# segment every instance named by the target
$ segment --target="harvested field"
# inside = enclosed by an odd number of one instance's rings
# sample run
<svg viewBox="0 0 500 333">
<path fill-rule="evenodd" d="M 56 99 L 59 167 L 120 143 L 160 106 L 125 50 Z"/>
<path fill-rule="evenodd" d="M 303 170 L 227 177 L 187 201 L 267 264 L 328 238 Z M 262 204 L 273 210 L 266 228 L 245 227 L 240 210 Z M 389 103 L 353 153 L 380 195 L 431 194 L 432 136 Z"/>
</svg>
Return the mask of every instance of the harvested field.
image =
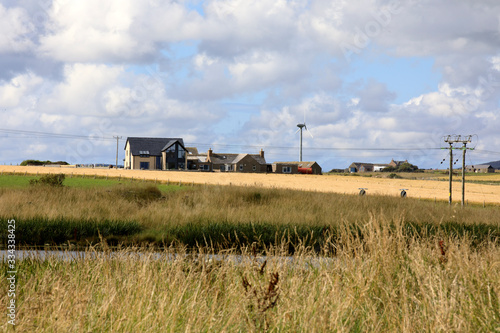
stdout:
<svg viewBox="0 0 500 333">
<path fill-rule="evenodd" d="M 298 175 L 264 174 L 224 173 L 215 172 L 211 173 L 172 171 L 150 171 L 115 169 L 65 168 L 26 166 L 0 166 L 1 173 L 31 174 L 63 173 L 69 176 L 94 176 L 152 180 L 156 180 L 160 182 L 181 182 L 185 184 L 233 185 L 238 186 L 260 186 L 270 188 L 285 188 L 312 191 L 357 194 L 360 188 L 367 188 L 367 194 L 391 195 L 398 196 L 401 188 L 407 189 L 408 197 L 436 200 L 448 200 L 448 185 L 447 181 L 429 180 L 392 179 L 336 175 Z M 495 185 L 477 184 L 466 184 L 466 201 L 478 203 L 500 203 L 500 187 Z M 461 182 L 453 182 L 453 201 L 459 203 L 461 198 Z M 490 179 L 499 175 L 486 176 Z"/>
</svg>

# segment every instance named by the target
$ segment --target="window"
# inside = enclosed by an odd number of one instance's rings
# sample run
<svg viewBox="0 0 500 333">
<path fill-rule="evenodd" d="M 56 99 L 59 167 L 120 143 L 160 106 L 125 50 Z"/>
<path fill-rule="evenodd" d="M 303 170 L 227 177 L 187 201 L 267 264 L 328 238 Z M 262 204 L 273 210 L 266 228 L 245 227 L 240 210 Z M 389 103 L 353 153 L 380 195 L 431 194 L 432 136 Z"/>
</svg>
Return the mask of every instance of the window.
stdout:
<svg viewBox="0 0 500 333">
<path fill-rule="evenodd" d="M 140 158 L 141 157 L 149 157 L 150 153 L 149 151 L 139 151 Z"/>
<path fill-rule="evenodd" d="M 253 165 L 252 170 L 254 171 L 258 170 L 257 169 L 256 165 Z"/>
<path fill-rule="evenodd" d="M 240 171 L 243 171 L 243 165 L 240 165 L 239 168 Z"/>
<path fill-rule="evenodd" d="M 282 172 L 285 173 L 291 173 L 291 167 L 289 166 L 283 166 L 282 168 Z"/>
<path fill-rule="evenodd" d="M 176 145 L 178 146 L 178 158 L 180 159 L 184 159 L 185 157 L 185 151 L 180 145 Z"/>
<path fill-rule="evenodd" d="M 140 169 L 145 170 L 149 170 L 149 164 L 151 163 L 147 162 L 140 162 Z"/>
</svg>

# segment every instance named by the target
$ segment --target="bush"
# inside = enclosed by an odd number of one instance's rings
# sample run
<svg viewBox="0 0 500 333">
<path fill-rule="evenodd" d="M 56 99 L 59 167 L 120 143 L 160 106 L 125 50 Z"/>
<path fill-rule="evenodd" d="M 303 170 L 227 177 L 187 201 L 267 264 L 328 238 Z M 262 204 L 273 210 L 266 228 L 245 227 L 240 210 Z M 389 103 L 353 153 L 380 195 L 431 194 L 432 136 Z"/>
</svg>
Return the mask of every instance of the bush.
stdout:
<svg viewBox="0 0 500 333">
<path fill-rule="evenodd" d="M 30 185 L 46 185 L 50 186 L 59 187 L 63 186 L 63 182 L 65 178 L 65 174 L 48 174 L 43 176 L 38 179 L 34 179 L 30 180 Z"/>
<path fill-rule="evenodd" d="M 403 178 L 395 173 L 392 173 L 388 175 L 388 178 L 395 179 L 399 179 Z"/>
<path fill-rule="evenodd" d="M 418 166 L 417 166 L 407 162 L 403 163 L 397 167 L 391 166 L 386 167 L 381 170 L 383 172 L 419 172 L 419 170 Z"/>
<path fill-rule="evenodd" d="M 61 161 L 53 162 L 49 160 L 45 161 L 35 160 L 23 160 L 25 161 L 21 162 L 20 166 L 35 165 L 35 166 L 44 165 L 69 165 L 67 162 L 63 161 Z"/>
</svg>

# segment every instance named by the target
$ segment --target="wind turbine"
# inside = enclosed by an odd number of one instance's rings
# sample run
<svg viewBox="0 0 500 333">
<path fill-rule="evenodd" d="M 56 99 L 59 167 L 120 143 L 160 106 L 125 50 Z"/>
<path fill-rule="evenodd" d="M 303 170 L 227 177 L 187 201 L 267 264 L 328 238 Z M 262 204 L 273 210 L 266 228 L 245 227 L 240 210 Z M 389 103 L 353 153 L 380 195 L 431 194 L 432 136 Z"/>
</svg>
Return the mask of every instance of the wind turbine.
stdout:
<svg viewBox="0 0 500 333">
<path fill-rule="evenodd" d="M 302 162 L 302 144 L 303 135 L 303 131 L 304 127 L 305 129 L 311 137 L 312 138 L 313 138 L 312 134 L 310 132 L 307 128 L 307 127 L 304 120 L 304 123 L 301 123 L 297 124 L 298 129 L 299 128 L 295 133 L 299 132 L 300 130 L 300 138 L 299 162 Z"/>
</svg>

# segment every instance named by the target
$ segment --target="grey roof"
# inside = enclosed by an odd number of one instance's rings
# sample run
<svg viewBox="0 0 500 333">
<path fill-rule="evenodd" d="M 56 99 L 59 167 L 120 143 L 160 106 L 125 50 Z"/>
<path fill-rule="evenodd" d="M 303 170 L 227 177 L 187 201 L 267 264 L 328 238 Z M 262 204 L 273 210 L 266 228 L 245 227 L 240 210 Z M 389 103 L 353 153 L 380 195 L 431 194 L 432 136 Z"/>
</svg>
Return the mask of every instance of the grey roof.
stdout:
<svg viewBox="0 0 500 333">
<path fill-rule="evenodd" d="M 248 156 L 252 157 L 258 164 L 266 164 L 265 158 L 260 157 L 260 154 L 245 154 L 247 153 L 239 154 L 225 154 L 219 153 L 217 154 L 213 153 L 211 157 L 211 160 L 213 164 L 234 164 L 239 163 L 244 157 Z"/>
<path fill-rule="evenodd" d="M 375 164 L 371 163 L 358 162 L 354 162 L 350 165 L 354 165 L 353 164 L 358 167 L 363 166 L 372 166 Z"/>
<path fill-rule="evenodd" d="M 286 162 L 274 162 L 274 164 L 285 164 L 294 165 L 298 165 L 298 167 L 308 168 L 312 167 L 316 162 L 317 165 L 317 162 L 313 161 L 301 161 L 303 162 L 295 161 L 290 161 Z"/>
<path fill-rule="evenodd" d="M 213 164 L 232 164 L 234 160 L 238 157 L 239 154 L 217 154 L 213 153 L 211 156 L 211 159 L 210 159 Z"/>
<path fill-rule="evenodd" d="M 485 169 L 494 168 L 490 165 L 479 164 L 477 165 L 467 165 L 466 168 L 483 169 Z"/>
<path fill-rule="evenodd" d="M 158 138 L 136 137 L 128 137 L 125 146 L 126 147 L 127 142 L 129 142 L 132 155 L 140 155 L 139 151 L 149 151 L 149 154 L 153 156 L 161 156 L 162 151 L 170 146 L 177 141 L 184 147 L 183 138 Z"/>
</svg>

